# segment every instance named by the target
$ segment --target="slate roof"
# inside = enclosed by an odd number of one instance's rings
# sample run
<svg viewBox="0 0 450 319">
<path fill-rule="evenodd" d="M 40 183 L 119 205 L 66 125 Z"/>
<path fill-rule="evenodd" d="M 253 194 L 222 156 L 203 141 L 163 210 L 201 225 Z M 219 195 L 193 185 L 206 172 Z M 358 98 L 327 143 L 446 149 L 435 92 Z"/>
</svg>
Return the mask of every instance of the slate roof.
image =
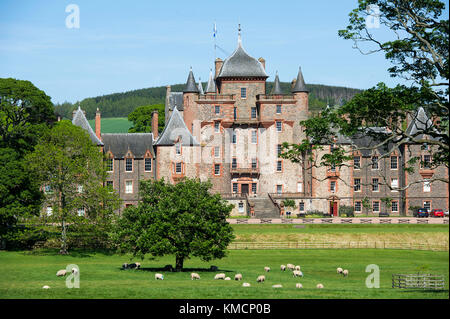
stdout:
<svg viewBox="0 0 450 319">
<path fill-rule="evenodd" d="M 389 137 L 390 133 L 385 128 L 381 127 L 370 127 L 365 130 L 365 132 L 361 132 L 352 137 L 351 143 L 355 145 L 359 148 L 368 148 L 373 147 Z M 388 153 L 394 146 L 394 142 L 389 142 L 377 148 L 378 153 L 381 155 Z M 375 150 L 370 149 L 368 150 L 363 149 L 359 151 L 361 152 L 362 156 L 367 157 L 371 156 Z"/>
<path fill-rule="evenodd" d="M 301 69 L 300 67 L 299 70 L 297 78 L 295 85 L 292 89 L 291 91 L 292 93 L 299 92 L 309 92 L 306 87 L 306 86 Z"/>
<path fill-rule="evenodd" d="M 222 67 L 217 77 L 217 78 L 230 77 L 261 77 L 268 78 L 268 76 L 264 69 L 263 65 L 256 59 L 247 54 L 243 48 L 239 38 L 237 49 L 232 53 L 230 57 L 226 58 L 223 63 Z"/>
<path fill-rule="evenodd" d="M 204 93 L 203 86 L 199 77 L 198 89 L 199 93 L 203 95 Z"/>
<path fill-rule="evenodd" d="M 163 131 L 155 143 L 155 145 L 160 146 L 170 146 L 174 145 L 179 136 L 181 136 L 183 146 L 198 146 L 200 145 L 192 135 L 188 129 L 180 113 L 176 107 L 175 107 Z"/>
<path fill-rule="evenodd" d="M 199 93 L 199 91 L 198 87 L 195 82 L 195 80 L 192 69 L 191 67 L 188 77 L 185 87 L 186 88 L 182 91 L 185 93 Z"/>
<path fill-rule="evenodd" d="M 169 96 L 169 102 L 168 109 L 172 112 L 175 107 L 179 110 L 182 111 L 183 109 L 183 92 L 171 92 Z"/>
<path fill-rule="evenodd" d="M 426 113 L 423 107 L 419 107 L 412 121 L 408 127 L 406 131 L 407 134 L 413 136 L 414 138 L 421 139 L 425 137 L 425 134 L 421 134 L 421 132 L 425 131 L 429 131 L 433 127 L 433 123 L 429 118 Z M 432 139 L 431 137 L 428 138 Z"/>
<path fill-rule="evenodd" d="M 84 113 L 79 106 L 75 113 L 73 118 L 72 123 L 73 124 L 82 128 L 87 131 L 90 137 L 91 141 L 95 144 L 99 146 L 103 145 L 102 141 L 98 138 L 90 125 L 84 114 Z"/>
<path fill-rule="evenodd" d="M 280 83 L 278 75 L 278 72 L 277 72 L 275 77 L 274 84 L 272 92 L 272 94 L 276 95 L 280 95 L 283 94 Z"/>
<path fill-rule="evenodd" d="M 114 158 L 123 158 L 130 150 L 135 158 L 143 158 L 148 149 L 154 158 L 155 155 L 153 145 L 153 133 L 112 133 L 110 134 L 102 134 L 102 138 L 104 143 L 104 151 L 105 153 L 109 151 L 114 155 Z"/>
<path fill-rule="evenodd" d="M 206 93 L 215 93 L 216 91 L 216 85 L 213 76 L 212 70 L 210 70 L 210 72 L 209 79 L 207 84 Z"/>
</svg>

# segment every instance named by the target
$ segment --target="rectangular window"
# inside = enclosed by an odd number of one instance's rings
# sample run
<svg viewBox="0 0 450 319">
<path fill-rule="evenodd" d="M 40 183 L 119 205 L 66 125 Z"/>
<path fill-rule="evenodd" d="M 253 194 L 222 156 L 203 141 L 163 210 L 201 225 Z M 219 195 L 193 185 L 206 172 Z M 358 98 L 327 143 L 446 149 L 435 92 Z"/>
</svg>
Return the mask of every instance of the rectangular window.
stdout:
<svg viewBox="0 0 450 319">
<path fill-rule="evenodd" d="M 257 184 L 256 183 L 252 183 L 252 193 L 255 194 L 257 193 Z"/>
<path fill-rule="evenodd" d="M 243 202 L 239 202 L 238 205 L 238 209 L 239 213 L 244 213 L 244 204 Z"/>
<path fill-rule="evenodd" d="M 427 179 L 426 179 L 423 184 L 423 192 L 431 192 L 431 184 L 429 180 Z"/>
<path fill-rule="evenodd" d="M 241 88 L 241 98 L 244 99 L 246 98 L 246 88 Z"/>
<path fill-rule="evenodd" d="M 145 158 L 144 163 L 144 169 L 147 173 L 148 172 L 152 171 L 152 159 L 150 158 Z"/>
<path fill-rule="evenodd" d="M 113 190 L 113 181 L 106 181 L 106 187 L 111 193 Z"/>
<path fill-rule="evenodd" d="M 391 191 L 393 192 L 397 192 L 398 190 L 398 179 L 394 178 L 392 179 L 391 180 Z"/>
<path fill-rule="evenodd" d="M 256 130 L 252 130 L 251 133 L 251 143 L 253 144 L 257 144 L 257 132 Z"/>
<path fill-rule="evenodd" d="M 180 155 L 181 153 L 181 143 L 179 142 L 175 144 L 176 155 Z"/>
<path fill-rule="evenodd" d="M 431 155 L 424 155 L 423 158 L 422 168 L 426 169 L 430 169 L 431 167 Z"/>
<path fill-rule="evenodd" d="M 257 111 L 256 107 L 252 107 L 251 110 L 251 117 L 252 119 L 256 119 L 257 115 Z"/>
<path fill-rule="evenodd" d="M 256 169 L 257 167 L 257 158 L 252 158 L 252 160 L 251 165 L 252 169 Z"/>
<path fill-rule="evenodd" d="M 282 145 L 281 144 L 277 144 L 277 157 L 279 157 L 281 155 L 282 151 Z"/>
<path fill-rule="evenodd" d="M 391 211 L 393 212 L 397 212 L 399 211 L 398 202 L 399 201 L 392 201 L 391 204 Z"/>
<path fill-rule="evenodd" d="M 237 159 L 236 158 L 232 158 L 232 169 L 236 169 L 237 167 Z"/>
<path fill-rule="evenodd" d="M 423 207 L 429 211 L 431 210 L 431 201 L 424 201 L 423 203 Z"/>
<path fill-rule="evenodd" d="M 336 167 L 334 163 L 332 165 L 331 163 L 330 171 L 332 172 L 336 172 Z"/>
<path fill-rule="evenodd" d="M 112 158 L 108 158 L 106 161 L 106 167 L 108 172 L 112 172 L 113 170 L 113 163 L 114 159 Z"/>
<path fill-rule="evenodd" d="M 390 159 L 390 165 L 391 169 L 398 169 L 398 157 L 396 156 L 391 156 Z"/>
<path fill-rule="evenodd" d="M 304 211 L 305 210 L 305 206 L 304 202 L 300 202 L 299 205 L 299 211 Z"/>
<path fill-rule="evenodd" d="M 330 181 L 330 192 L 335 193 L 336 191 L 336 181 Z"/>
<path fill-rule="evenodd" d="M 215 114 L 218 115 L 220 114 L 220 106 L 215 106 Z"/>
<path fill-rule="evenodd" d="M 276 121 L 276 128 L 277 132 L 281 132 L 282 130 L 282 122 L 280 121 Z"/>
<path fill-rule="evenodd" d="M 83 207 L 81 208 L 80 208 L 77 210 L 78 216 L 85 216 L 85 208 Z"/>
<path fill-rule="evenodd" d="M 220 132 L 220 122 L 215 122 L 214 125 L 215 132 L 218 133 Z"/>
<path fill-rule="evenodd" d="M 303 191 L 303 184 L 302 182 L 298 182 L 297 185 L 297 192 L 302 193 Z"/>
<path fill-rule="evenodd" d="M 355 201 L 354 206 L 355 213 L 356 212 L 361 212 L 362 210 L 362 205 L 361 201 Z"/>
<path fill-rule="evenodd" d="M 237 139 L 236 132 L 237 131 L 233 130 L 232 135 L 232 144 L 236 144 Z"/>
<path fill-rule="evenodd" d="M 373 201 L 373 205 L 372 208 L 373 212 L 379 212 L 380 210 L 380 202 L 378 201 Z"/>
<path fill-rule="evenodd" d="M 175 164 L 175 173 L 177 174 L 181 174 L 182 172 L 182 164 L 183 163 L 179 162 Z"/>
<path fill-rule="evenodd" d="M 360 192 L 361 190 L 361 179 L 359 178 L 355 178 L 354 181 L 354 192 Z"/>
<path fill-rule="evenodd" d="M 237 109 L 236 106 L 233 110 L 233 115 L 235 121 L 237 118 Z"/>
<path fill-rule="evenodd" d="M 282 185 L 278 185 L 276 186 L 277 192 L 277 194 L 282 194 L 282 190 L 283 186 Z"/>
<path fill-rule="evenodd" d="M 379 190 L 379 179 L 377 178 L 373 178 L 372 181 L 372 191 L 374 192 L 378 192 Z"/>
<path fill-rule="evenodd" d="M 214 149 L 214 156 L 217 158 L 221 157 L 220 156 L 220 146 L 215 146 Z"/>
<path fill-rule="evenodd" d="M 214 167 L 214 174 L 216 175 L 220 175 L 220 164 L 215 164 Z"/>
<path fill-rule="evenodd" d="M 233 183 L 232 186 L 233 193 L 237 193 L 238 191 L 238 183 Z"/>
<path fill-rule="evenodd" d="M 125 184 L 125 193 L 129 194 L 133 193 L 133 182 L 131 181 L 126 181 Z"/>
<path fill-rule="evenodd" d="M 282 161 L 277 161 L 277 172 L 281 172 L 282 170 Z"/>
<path fill-rule="evenodd" d="M 133 159 L 131 158 L 126 158 L 126 169 L 125 167 L 126 172 L 132 172 L 133 170 Z"/>
<path fill-rule="evenodd" d="M 53 208 L 50 206 L 49 205 L 46 209 L 46 212 L 47 216 L 51 216 L 53 212 Z"/>
<path fill-rule="evenodd" d="M 276 105 L 276 114 L 281 114 L 281 109 L 282 111 L 281 105 Z"/>
<path fill-rule="evenodd" d="M 354 156 L 354 168 L 355 170 L 359 170 L 361 166 L 360 167 L 361 162 L 360 164 L 361 159 L 360 156 Z"/>
<path fill-rule="evenodd" d="M 379 169 L 378 162 L 378 156 L 373 156 L 372 159 L 372 168 L 373 170 L 377 170 Z"/>
</svg>

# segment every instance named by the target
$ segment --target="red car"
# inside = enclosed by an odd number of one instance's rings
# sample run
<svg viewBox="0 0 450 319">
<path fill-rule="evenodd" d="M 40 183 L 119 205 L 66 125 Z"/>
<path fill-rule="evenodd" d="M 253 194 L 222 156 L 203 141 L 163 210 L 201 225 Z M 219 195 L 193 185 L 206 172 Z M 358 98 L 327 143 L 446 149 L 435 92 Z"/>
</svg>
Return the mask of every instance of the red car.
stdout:
<svg viewBox="0 0 450 319">
<path fill-rule="evenodd" d="M 433 209 L 430 214 L 431 217 L 444 217 L 444 213 L 442 209 Z"/>
</svg>

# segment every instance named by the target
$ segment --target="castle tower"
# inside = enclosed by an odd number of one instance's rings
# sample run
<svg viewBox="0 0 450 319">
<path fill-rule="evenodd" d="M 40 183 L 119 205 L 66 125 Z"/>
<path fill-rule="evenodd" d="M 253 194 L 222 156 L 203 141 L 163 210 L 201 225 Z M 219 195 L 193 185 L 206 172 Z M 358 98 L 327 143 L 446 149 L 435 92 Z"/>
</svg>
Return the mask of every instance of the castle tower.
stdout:
<svg viewBox="0 0 450 319">
<path fill-rule="evenodd" d="M 183 104 L 184 108 L 183 115 L 185 123 L 187 127 L 192 134 L 193 130 L 193 123 L 196 118 L 196 108 L 195 101 L 198 100 L 199 94 L 199 89 L 195 82 L 195 79 L 193 74 L 192 67 L 191 67 L 185 87 L 183 91 Z"/>
</svg>

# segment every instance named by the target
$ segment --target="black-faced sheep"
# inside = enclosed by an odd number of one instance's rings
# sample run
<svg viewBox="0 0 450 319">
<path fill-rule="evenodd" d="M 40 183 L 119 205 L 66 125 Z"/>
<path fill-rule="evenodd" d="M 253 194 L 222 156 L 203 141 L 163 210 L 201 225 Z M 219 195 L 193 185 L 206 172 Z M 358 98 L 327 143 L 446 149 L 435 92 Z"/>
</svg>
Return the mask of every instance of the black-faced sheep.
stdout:
<svg viewBox="0 0 450 319">
<path fill-rule="evenodd" d="M 164 280 L 164 275 L 159 273 L 156 273 L 155 276 L 155 280 Z"/>
<path fill-rule="evenodd" d="M 257 277 L 257 282 L 259 283 L 260 282 L 264 282 L 266 278 L 265 277 L 264 275 L 261 275 Z"/>
<path fill-rule="evenodd" d="M 241 279 L 242 281 L 242 274 L 236 274 L 234 278 L 234 280 L 240 281 Z"/>
</svg>

